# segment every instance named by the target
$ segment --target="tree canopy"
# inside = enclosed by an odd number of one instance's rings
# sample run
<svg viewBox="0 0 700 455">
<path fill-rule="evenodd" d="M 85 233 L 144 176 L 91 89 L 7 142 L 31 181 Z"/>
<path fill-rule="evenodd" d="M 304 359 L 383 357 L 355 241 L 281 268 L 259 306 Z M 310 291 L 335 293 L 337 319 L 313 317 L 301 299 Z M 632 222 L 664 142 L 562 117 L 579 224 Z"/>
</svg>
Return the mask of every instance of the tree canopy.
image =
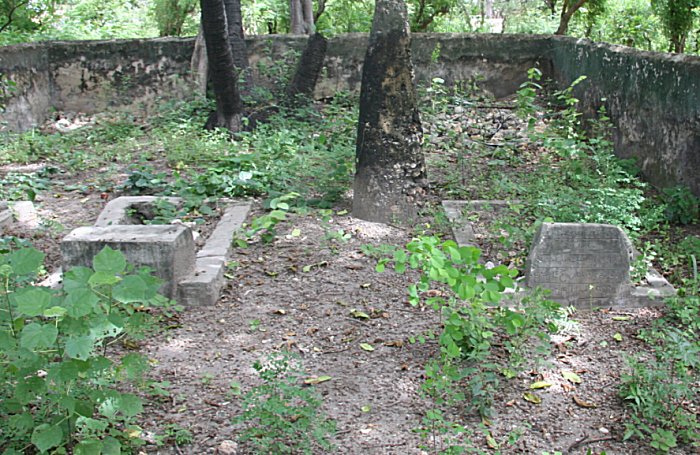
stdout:
<svg viewBox="0 0 700 455">
<path fill-rule="evenodd" d="M 700 53 L 700 0 L 406 0 L 412 32 L 472 32 L 564 34 L 636 47 L 647 50 Z M 194 0 L 0 0 L 0 45 L 22 42 L 52 39 L 97 39 L 195 35 L 199 26 L 199 2 Z M 369 32 L 374 11 L 374 0 L 245 0 L 241 2 L 244 30 L 247 35 L 318 31 L 328 36 L 351 32 Z M 300 17 L 313 26 L 298 26 Z"/>
</svg>

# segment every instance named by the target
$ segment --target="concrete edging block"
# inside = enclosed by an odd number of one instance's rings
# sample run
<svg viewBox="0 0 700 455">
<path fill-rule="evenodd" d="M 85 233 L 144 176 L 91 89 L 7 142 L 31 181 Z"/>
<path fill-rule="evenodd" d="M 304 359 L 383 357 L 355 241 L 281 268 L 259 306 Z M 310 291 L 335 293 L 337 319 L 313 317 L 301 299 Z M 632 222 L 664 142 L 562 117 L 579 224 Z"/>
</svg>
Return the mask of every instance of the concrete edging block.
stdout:
<svg viewBox="0 0 700 455">
<path fill-rule="evenodd" d="M 195 260 L 195 247 L 191 230 L 183 225 L 113 225 L 104 227 L 83 227 L 75 229 L 65 237 L 61 243 L 64 271 L 76 266 L 91 267 L 94 256 L 106 246 L 122 252 L 128 262 L 138 267 L 148 266 L 153 270 L 154 274 L 165 281 L 159 290 L 170 298 L 174 298 L 177 290 L 177 283 L 193 272 Z"/>
<path fill-rule="evenodd" d="M 251 208 L 251 202 L 233 204 L 227 207 L 221 219 L 207 241 L 205 245 L 197 254 L 195 269 L 193 274 L 181 281 L 178 285 L 178 302 L 186 306 L 212 305 L 217 302 L 221 290 L 225 283 L 224 274 L 226 263 L 226 258 L 230 252 L 234 233 L 242 226 Z"/>
</svg>

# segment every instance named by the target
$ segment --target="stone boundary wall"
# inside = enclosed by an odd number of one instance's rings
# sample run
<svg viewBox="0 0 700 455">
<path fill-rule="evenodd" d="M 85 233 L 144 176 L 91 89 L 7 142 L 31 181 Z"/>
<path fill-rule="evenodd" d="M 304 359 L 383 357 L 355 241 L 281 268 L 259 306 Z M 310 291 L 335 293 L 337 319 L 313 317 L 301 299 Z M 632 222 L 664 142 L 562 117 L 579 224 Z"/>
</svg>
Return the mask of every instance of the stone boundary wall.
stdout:
<svg viewBox="0 0 700 455">
<path fill-rule="evenodd" d="M 589 78 L 575 90 L 583 109 L 589 115 L 605 104 L 613 123 L 616 154 L 622 157 L 636 157 L 645 177 L 656 186 L 687 185 L 700 196 L 700 57 L 654 53 L 566 37 L 526 35 L 476 34 L 415 34 L 413 41 L 414 68 L 419 82 L 439 77 L 449 84 L 476 79 L 480 86 L 500 98 L 512 94 L 525 79 L 527 69 L 536 66 L 563 88 L 582 74 Z M 7 74 L 17 83 L 15 94 L 7 103 L 6 112 L 0 114 L 0 129 L 22 131 L 46 121 L 53 110 L 90 113 L 123 110 L 139 115 L 149 115 L 162 100 L 189 98 L 196 91 L 190 73 L 190 59 L 194 38 L 162 38 L 160 39 L 37 43 L 0 48 L 0 72 Z M 329 97 L 340 90 L 358 90 L 361 82 L 361 69 L 368 38 L 366 34 L 349 34 L 330 39 L 324 70 L 316 90 L 317 98 Z M 247 39 L 255 84 L 270 86 L 275 77 L 292 71 L 295 51 L 300 52 L 307 37 L 286 35 L 263 35 Z"/>
<path fill-rule="evenodd" d="M 646 52 L 626 47 L 560 37 L 551 37 L 552 78 L 565 88 L 580 75 L 588 76 L 574 91 L 584 113 L 592 116 L 603 104 L 615 127 L 613 136 L 616 154 L 623 158 L 635 158 L 646 179 L 659 187 L 686 185 L 700 197 L 700 56 Z"/>
</svg>

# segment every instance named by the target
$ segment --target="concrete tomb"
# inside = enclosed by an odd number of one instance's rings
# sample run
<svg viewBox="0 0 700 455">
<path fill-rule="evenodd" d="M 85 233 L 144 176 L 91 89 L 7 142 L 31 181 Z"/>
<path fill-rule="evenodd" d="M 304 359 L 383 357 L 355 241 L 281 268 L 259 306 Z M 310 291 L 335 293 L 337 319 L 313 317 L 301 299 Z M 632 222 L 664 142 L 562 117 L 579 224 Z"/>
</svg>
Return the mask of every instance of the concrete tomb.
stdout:
<svg viewBox="0 0 700 455">
<path fill-rule="evenodd" d="M 630 280 L 630 268 L 636 254 L 630 241 L 622 229 L 612 225 L 585 223 L 543 223 L 536 232 L 527 261 L 525 274 L 528 289 L 539 287 L 551 290 L 550 298 L 565 304 L 587 309 L 604 306 L 637 306 L 652 303 L 648 296 L 660 297 L 672 294 L 673 290 L 668 283 L 652 270 L 647 275 L 647 280 L 653 288 L 634 288 Z"/>
<path fill-rule="evenodd" d="M 250 203 L 233 203 L 227 206 L 220 221 L 202 249 L 197 253 L 191 229 L 183 224 L 165 225 L 138 225 L 131 215 L 132 209 L 139 208 L 142 212 L 145 206 L 152 205 L 160 198 L 151 196 L 136 197 L 121 197 L 107 203 L 94 226 L 77 228 L 67 235 L 61 243 L 64 270 L 76 266 L 91 266 L 93 258 L 105 246 L 121 251 L 129 262 L 138 267 L 146 266 L 152 268 L 155 275 L 164 281 L 160 292 L 184 305 L 214 304 L 224 283 L 224 270 L 227 256 L 230 251 L 233 233 L 242 225 L 250 209 Z M 179 198 L 166 198 L 170 202 L 176 204 L 180 202 Z"/>
</svg>

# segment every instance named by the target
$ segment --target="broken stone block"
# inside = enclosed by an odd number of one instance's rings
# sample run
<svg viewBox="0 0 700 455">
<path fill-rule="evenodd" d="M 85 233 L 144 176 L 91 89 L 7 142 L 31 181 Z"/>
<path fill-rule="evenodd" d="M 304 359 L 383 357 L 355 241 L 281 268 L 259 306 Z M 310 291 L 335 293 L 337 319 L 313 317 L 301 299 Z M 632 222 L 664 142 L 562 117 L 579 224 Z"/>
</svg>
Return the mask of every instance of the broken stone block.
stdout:
<svg viewBox="0 0 700 455">
<path fill-rule="evenodd" d="M 175 298 L 177 293 L 177 283 L 193 272 L 195 261 L 195 246 L 190 228 L 180 225 L 115 225 L 99 227 L 82 227 L 74 230 L 64 238 L 61 244 L 64 271 L 76 266 L 91 267 L 94 256 L 107 246 L 122 252 L 128 262 L 138 267 L 146 266 L 151 268 L 156 276 L 165 281 L 160 289 L 161 293 L 170 298 Z"/>
<path fill-rule="evenodd" d="M 630 266 L 633 255 L 633 248 L 625 233 L 618 226 L 599 224 L 577 223 L 543 223 L 536 232 L 526 264 L 526 281 L 529 288 L 541 287 L 552 291 L 550 298 L 564 304 L 571 305 L 581 308 L 627 304 L 631 293 Z"/>
</svg>

